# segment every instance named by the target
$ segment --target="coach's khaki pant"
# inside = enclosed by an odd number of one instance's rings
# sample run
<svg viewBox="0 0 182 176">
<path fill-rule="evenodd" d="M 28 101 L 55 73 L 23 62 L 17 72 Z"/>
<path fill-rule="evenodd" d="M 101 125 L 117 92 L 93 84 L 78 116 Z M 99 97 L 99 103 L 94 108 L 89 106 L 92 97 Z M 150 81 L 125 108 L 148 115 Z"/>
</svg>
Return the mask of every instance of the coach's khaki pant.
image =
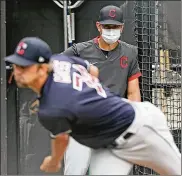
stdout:
<svg viewBox="0 0 182 176">
<path fill-rule="evenodd" d="M 85 159 L 85 163 L 80 163 L 79 160 L 75 161 L 75 166 L 84 168 L 84 167 L 88 168 L 89 160 L 90 162 L 90 175 L 128 175 L 134 163 L 136 164 L 148 167 L 163 175 L 181 175 L 181 155 L 178 149 L 175 144 L 172 136 L 168 129 L 166 120 L 164 114 L 160 110 L 150 103 L 145 102 L 143 103 L 131 103 L 135 109 L 136 113 L 136 117 L 134 121 L 127 131 L 119 137 L 116 141 L 118 144 L 118 148 L 110 150 L 108 149 L 93 150 L 92 155 L 90 161 L 90 156 L 91 152 L 89 148 L 82 148 L 82 152 L 88 149 L 87 154 L 89 154 Z M 127 133 L 127 132 L 131 132 L 135 134 L 128 139 L 129 140 L 124 140 L 123 135 Z M 84 175 L 85 170 L 80 173 L 71 173 L 74 175 L 78 174 L 80 175 Z M 75 153 L 78 157 L 78 151 L 75 150 Z"/>
</svg>

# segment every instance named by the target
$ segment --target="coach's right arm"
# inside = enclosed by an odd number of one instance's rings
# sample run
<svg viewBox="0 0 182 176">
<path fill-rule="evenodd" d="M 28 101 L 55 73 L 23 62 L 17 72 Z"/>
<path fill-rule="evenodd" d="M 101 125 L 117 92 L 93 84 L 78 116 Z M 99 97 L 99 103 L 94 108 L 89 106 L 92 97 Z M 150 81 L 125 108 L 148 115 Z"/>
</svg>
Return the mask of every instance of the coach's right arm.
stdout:
<svg viewBox="0 0 182 176">
<path fill-rule="evenodd" d="M 137 49 L 135 46 L 132 50 L 133 50 L 134 59 L 133 57 L 131 64 L 129 66 L 128 81 L 127 94 L 127 98 L 132 101 L 141 101 L 141 98 L 139 84 L 139 78 L 141 75 L 141 73 L 139 67 L 137 58 L 138 54 Z"/>
</svg>

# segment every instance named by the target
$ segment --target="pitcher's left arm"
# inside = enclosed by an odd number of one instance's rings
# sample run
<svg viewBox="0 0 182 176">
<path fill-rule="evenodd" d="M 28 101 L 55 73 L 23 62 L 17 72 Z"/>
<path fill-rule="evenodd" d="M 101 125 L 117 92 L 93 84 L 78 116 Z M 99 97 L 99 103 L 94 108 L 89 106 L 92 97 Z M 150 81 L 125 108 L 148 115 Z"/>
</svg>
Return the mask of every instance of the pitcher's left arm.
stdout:
<svg viewBox="0 0 182 176">
<path fill-rule="evenodd" d="M 71 131 L 70 125 L 67 119 L 65 118 L 42 118 L 43 119 L 39 119 L 40 123 L 49 131 L 51 132 L 51 155 L 46 157 L 45 158 L 40 168 L 42 171 L 50 173 L 54 173 L 59 171 L 61 167 L 61 162 L 63 158 L 69 142 L 69 134 Z"/>
</svg>

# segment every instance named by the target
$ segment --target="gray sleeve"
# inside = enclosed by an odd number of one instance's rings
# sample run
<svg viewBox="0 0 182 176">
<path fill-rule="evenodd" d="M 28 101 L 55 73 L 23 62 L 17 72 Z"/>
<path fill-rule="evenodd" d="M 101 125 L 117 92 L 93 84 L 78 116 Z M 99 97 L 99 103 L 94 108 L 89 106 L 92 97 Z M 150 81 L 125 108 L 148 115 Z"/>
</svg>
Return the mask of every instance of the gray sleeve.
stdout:
<svg viewBox="0 0 182 176">
<path fill-rule="evenodd" d="M 79 57 L 80 55 L 78 50 L 78 46 L 77 45 L 79 44 L 75 44 L 74 42 L 74 44 L 62 53 L 60 54 L 63 54 L 67 56 L 75 56 Z"/>
<path fill-rule="evenodd" d="M 75 56 L 75 54 L 72 46 L 70 47 L 61 53 L 62 54 L 66 55 L 67 56 Z"/>
</svg>

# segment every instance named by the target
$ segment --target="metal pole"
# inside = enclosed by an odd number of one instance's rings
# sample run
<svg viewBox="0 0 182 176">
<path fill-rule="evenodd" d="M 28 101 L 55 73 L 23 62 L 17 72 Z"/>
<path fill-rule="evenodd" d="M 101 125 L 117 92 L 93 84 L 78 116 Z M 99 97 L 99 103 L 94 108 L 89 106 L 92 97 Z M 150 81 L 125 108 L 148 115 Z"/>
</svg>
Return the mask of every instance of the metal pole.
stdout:
<svg viewBox="0 0 182 176">
<path fill-rule="evenodd" d="M 66 25 L 68 25 L 67 20 L 67 0 L 64 0 L 63 3 L 63 15 L 64 19 L 63 17 L 64 21 L 64 49 L 65 51 L 68 47 L 68 29 L 67 31 L 68 26 Z"/>
<path fill-rule="evenodd" d="M 3 1 L 1 0 L 0 3 L 1 17 L 0 18 L 1 24 L 1 44 L 0 48 L 1 58 L 1 96 L 1 122 L 0 126 L 1 132 L 1 175 L 7 175 L 7 108 L 7 100 L 6 93 L 7 95 L 6 80 L 6 65 L 4 61 L 4 57 L 6 56 L 6 18 L 6 1 Z"/>
<path fill-rule="evenodd" d="M 73 43 L 75 40 L 75 13 L 71 13 L 71 36 Z"/>
</svg>

